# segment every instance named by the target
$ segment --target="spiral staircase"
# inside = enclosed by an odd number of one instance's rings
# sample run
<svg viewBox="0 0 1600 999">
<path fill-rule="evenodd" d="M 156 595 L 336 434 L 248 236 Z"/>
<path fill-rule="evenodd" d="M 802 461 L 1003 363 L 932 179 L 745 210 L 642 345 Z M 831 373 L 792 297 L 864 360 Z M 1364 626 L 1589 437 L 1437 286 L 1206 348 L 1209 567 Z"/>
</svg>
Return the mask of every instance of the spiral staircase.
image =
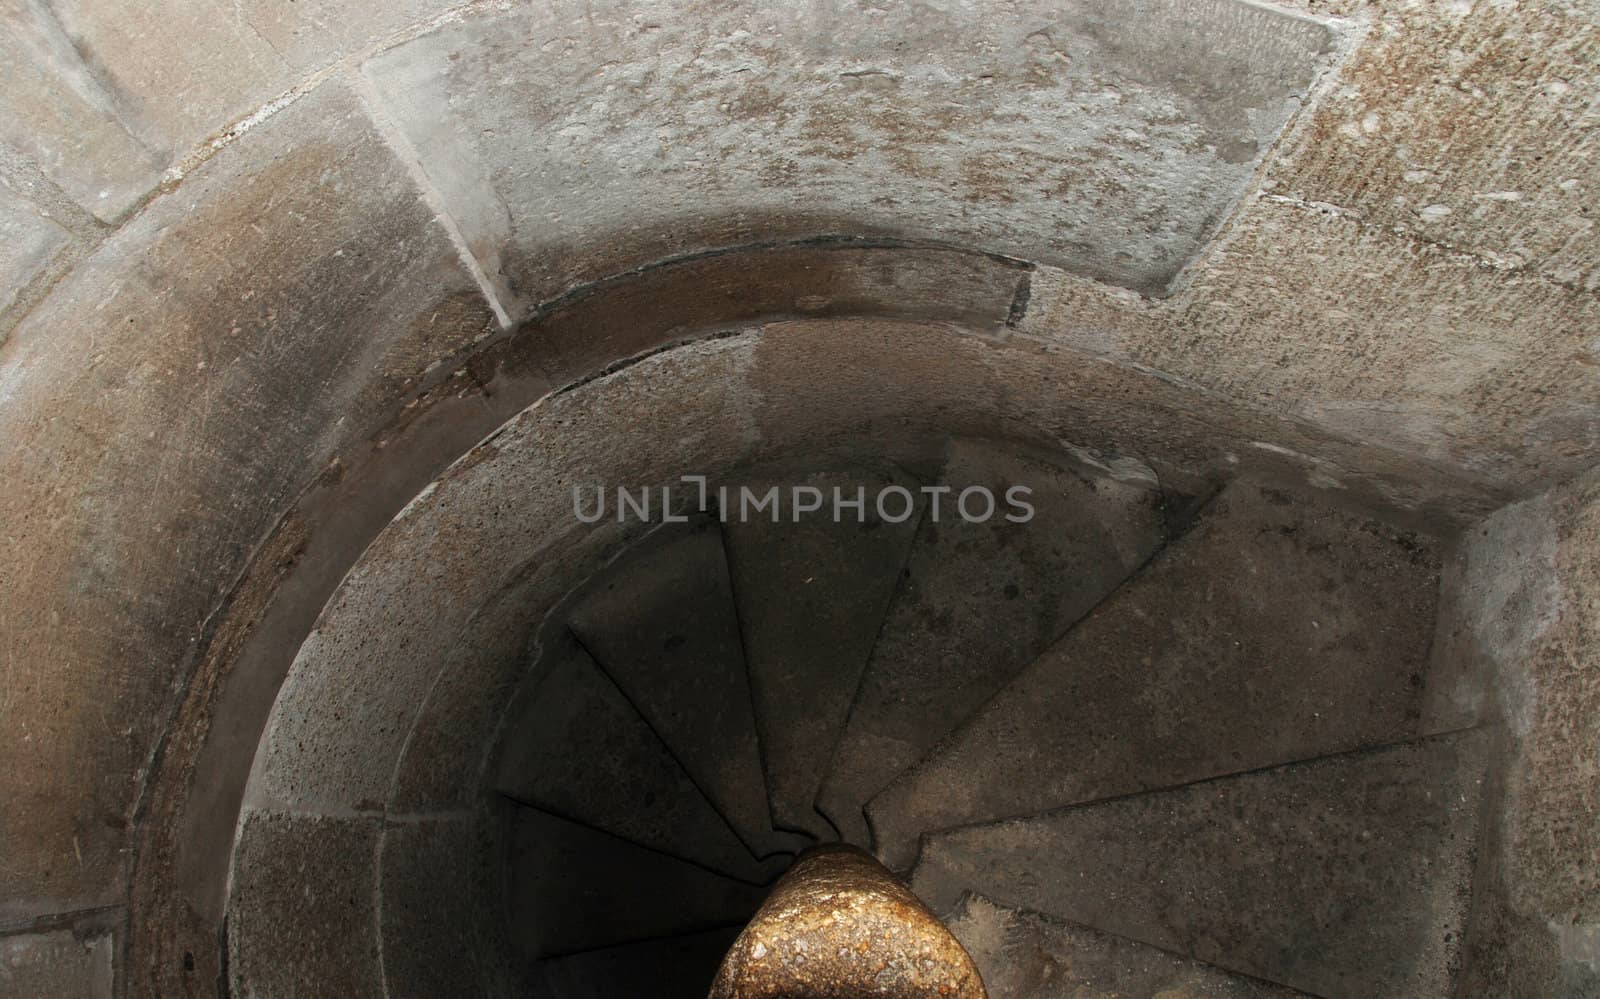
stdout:
<svg viewBox="0 0 1600 999">
<path fill-rule="evenodd" d="M 940 914 L 979 964 L 991 997 L 1391 997 L 1452 995 L 1470 894 L 1488 746 L 1480 731 L 1438 731 L 1423 712 L 1439 578 L 1438 540 L 1332 505 L 1326 497 L 1238 479 L 1193 496 L 993 441 L 950 440 L 942 459 L 918 468 L 862 466 L 741 481 L 867 493 L 898 484 L 921 497 L 916 516 L 894 524 L 876 513 L 744 518 L 718 507 L 653 529 L 575 591 L 534 642 L 529 682 L 508 716 L 493 779 L 506 829 L 505 908 L 528 995 L 704 997 L 724 951 L 798 850 L 838 839 L 870 848 Z M 1025 523 L 956 517 L 945 491 L 1027 485 L 1036 514 Z"/>
</svg>

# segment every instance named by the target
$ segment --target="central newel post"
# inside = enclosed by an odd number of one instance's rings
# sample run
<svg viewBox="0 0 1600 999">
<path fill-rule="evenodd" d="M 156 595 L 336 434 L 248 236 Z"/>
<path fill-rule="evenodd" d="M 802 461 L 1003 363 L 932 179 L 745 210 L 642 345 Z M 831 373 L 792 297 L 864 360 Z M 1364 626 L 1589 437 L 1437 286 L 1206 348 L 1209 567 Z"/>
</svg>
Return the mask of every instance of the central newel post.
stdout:
<svg viewBox="0 0 1600 999">
<path fill-rule="evenodd" d="M 724 959 L 708 999 L 852 999 L 868 995 L 896 999 L 987 999 L 983 983 L 969 955 L 941 922 L 904 884 L 866 852 L 841 843 L 806 850 L 785 874 Z"/>
</svg>

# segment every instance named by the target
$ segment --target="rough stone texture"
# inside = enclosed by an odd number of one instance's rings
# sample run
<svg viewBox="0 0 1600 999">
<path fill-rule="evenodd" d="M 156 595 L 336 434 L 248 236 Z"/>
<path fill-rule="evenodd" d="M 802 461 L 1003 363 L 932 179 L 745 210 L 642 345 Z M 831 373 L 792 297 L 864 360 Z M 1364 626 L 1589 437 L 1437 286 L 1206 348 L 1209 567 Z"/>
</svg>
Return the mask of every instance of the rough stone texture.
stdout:
<svg viewBox="0 0 1600 999">
<path fill-rule="evenodd" d="M 764 888 L 727 878 L 677 859 L 533 809 L 518 809 L 513 819 L 506 889 L 510 931 L 520 953 L 529 960 L 614 946 L 618 944 L 743 923 L 756 911 L 765 893 Z"/>
<path fill-rule="evenodd" d="M 443 820 L 393 820 L 384 828 L 379 869 L 379 931 L 382 942 L 383 981 L 386 999 L 405 997 L 424 999 L 453 994 L 509 995 L 512 970 L 505 962 L 502 875 L 497 851 L 480 842 L 485 833 L 473 816 L 457 816 Z"/>
<path fill-rule="evenodd" d="M 916 896 L 863 850 L 832 843 L 810 850 L 797 859 L 729 950 L 710 991 L 708 999 L 846 999 L 873 994 L 903 999 L 985 999 L 984 985 L 963 946 Z"/>
<path fill-rule="evenodd" d="M 206 142 L 336 60 L 456 5 L 448 0 L 404 0 L 376 5 L 355 0 L 305 0 L 291 5 L 260 0 L 172 0 L 159 6 L 74 0 L 25 0 L 8 6 L 0 51 L 9 70 L 0 90 L 0 142 L 58 186 L 80 206 L 105 222 L 117 221 L 156 189 L 166 168 L 207 154 Z"/>
<path fill-rule="evenodd" d="M 757 719 L 771 811 L 777 826 L 804 830 L 826 841 L 834 832 L 812 806 L 915 535 L 919 518 L 910 517 L 898 524 L 882 520 L 874 503 L 881 490 L 893 484 L 915 491 L 919 484 L 901 472 L 850 475 L 818 473 L 803 477 L 737 481 L 760 496 L 775 487 L 786 492 L 805 485 L 824 492 L 824 509 L 799 518 L 787 517 L 776 523 L 765 517 L 730 516 L 723 529 Z M 851 501 L 863 498 L 863 510 L 833 506 L 836 496 Z"/>
<path fill-rule="evenodd" d="M 34 280 L 47 271 L 53 260 L 70 242 L 71 234 L 47 216 L 0 185 L 0 342 L 2 344 L 14 318 L 7 313 L 17 304 Z"/>
<path fill-rule="evenodd" d="M 717 521 L 698 517 L 681 528 L 667 523 L 592 583 L 574 605 L 568 622 L 579 641 L 645 719 L 748 846 L 760 857 L 772 852 L 779 843 L 772 830 L 751 693 L 734 597 Z"/>
<path fill-rule="evenodd" d="M 1392 236 L 1345 215 L 1269 199 L 1257 199 L 1220 239 L 1183 294 L 1163 303 L 1140 303 L 1060 274 L 1035 274 L 1025 330 L 1125 363 L 1138 364 L 1266 412 L 1297 418 L 1369 447 L 1388 448 L 1439 468 L 1450 467 L 1489 487 L 1553 482 L 1587 466 L 1600 446 L 1600 355 L 1596 355 L 1593 331 L 1600 322 L 1600 299 L 1564 289 L 1534 275 L 1501 272 L 1464 253 Z"/>
<path fill-rule="evenodd" d="M 234 876 L 228 907 L 229 973 L 234 996 L 274 996 L 306 993 L 382 997 L 375 864 L 382 828 L 381 817 L 340 819 L 247 810 L 241 821 Z"/>
<path fill-rule="evenodd" d="M 115 940 L 108 932 L 82 937 L 69 928 L 44 932 L 0 936 L 0 997 L 7 999 L 41 999 L 48 996 L 70 996 L 76 999 L 113 999 Z"/>
<path fill-rule="evenodd" d="M 1178 539 L 998 694 L 967 724 L 868 805 L 877 851 L 892 866 L 909 867 L 923 831 L 1010 817 L 1418 736 L 1436 605 L 1439 563 L 1430 539 L 1343 511 L 1313 497 L 1236 481 L 1208 504 L 1191 532 Z"/>
<path fill-rule="evenodd" d="M 371 431 L 437 357 L 481 336 L 487 316 L 448 241 L 416 199 L 415 189 L 345 91 L 330 87 L 301 102 L 299 116 L 274 118 L 216 157 L 187 181 L 182 194 L 157 201 L 80 265 L 6 341 L 0 360 L 0 476 L 12 485 L 0 501 L 0 602 L 6 606 L 6 683 L 37 708 L 0 728 L 0 751 L 12 764 L 0 778 L 0 796 L 13 805 L 0 813 L 0 915 L 17 916 L 120 900 L 129 810 L 159 732 L 207 634 L 207 620 L 289 499 L 312 481 L 341 443 Z M 262 241 L 252 253 L 238 252 L 242 232 Z"/>
<path fill-rule="evenodd" d="M 1469 965 L 1471 986 L 1483 994 L 1578 997 L 1600 995 L 1600 755 L 1600 569 L 1600 479 L 1592 475 L 1569 486 L 1503 510 L 1468 532 L 1466 542 L 1465 598 L 1457 626 L 1463 651 L 1497 670 L 1496 695 L 1485 711 L 1504 720 L 1510 740 L 1503 801 L 1484 870 L 1486 925 Z"/>
<path fill-rule="evenodd" d="M 1158 999 L 1297 999 L 1306 993 L 1241 976 L 1115 935 L 1001 906 L 981 896 L 968 895 L 947 921 L 952 933 L 960 940 L 979 968 L 990 999 L 1119 999 L 1148 996 Z"/>
<path fill-rule="evenodd" d="M 527 705 L 510 717 L 502 737 L 496 790 L 509 798 L 735 877 L 760 881 L 760 869 L 746 848 L 621 691 L 570 638 L 549 643 L 536 669 L 542 675 L 524 696 Z"/>
<path fill-rule="evenodd" d="M 169 152 L 143 132 L 136 119 L 136 102 L 84 59 L 74 38 L 43 0 L 20 0 L 0 12 L 0 62 L 7 67 L 0 86 L 0 174 L 13 175 L 24 169 L 11 161 L 19 157 L 83 209 L 105 222 L 117 220 L 157 184 Z"/>
<path fill-rule="evenodd" d="M 1269 165 L 1263 186 L 1277 194 L 1336 205 L 1370 224 L 1471 253 L 1498 267 L 1532 270 L 1563 286 L 1600 291 L 1600 236 L 1594 222 L 1599 119 L 1590 97 L 1600 51 L 1600 19 L 1590 4 L 1557 0 L 1530 6 L 1484 2 L 1453 4 L 1380 3 L 1366 38 L 1317 107 Z"/>
<path fill-rule="evenodd" d="M 927 841 L 912 885 L 936 910 L 950 907 L 964 891 L 979 891 L 1005 904 L 1032 909 L 1320 996 L 1450 996 L 1455 985 L 1468 909 L 1487 740 L 1477 732 L 1298 764 L 1092 804 L 1047 815 L 938 834 Z M 1069 857 L 1071 875 L 1041 877 Z"/>
<path fill-rule="evenodd" d="M 865 671 L 817 803 L 848 841 L 867 845 L 862 809 L 867 800 L 965 719 L 1113 589 L 1157 548 L 1164 536 L 1162 497 L 1149 482 L 1127 484 L 1060 466 L 988 442 L 955 442 L 937 483 L 949 487 L 936 516 L 930 500 L 901 583 Z M 997 505 L 992 519 L 970 522 L 960 514 L 959 493 L 974 486 L 987 489 Z M 1008 494 L 1015 485 L 1029 488 L 1034 519 L 1026 523 L 1012 522 Z"/>
<path fill-rule="evenodd" d="M 587 997 L 649 996 L 653 999 L 703 999 L 724 954 L 739 931 L 736 927 L 617 947 L 542 962 L 528 975 L 532 995 Z"/>
<path fill-rule="evenodd" d="M 1322 24 L 1234 0 L 1028 4 L 993 13 L 967 5 L 888 3 L 867 11 L 830 3 L 725 7 L 684 1 L 642 12 L 627 5 L 526 5 L 460 20 L 384 53 L 364 66 L 505 299 L 527 306 L 579 282 L 675 254 L 764 238 L 843 232 L 945 239 L 1051 263 L 1150 292 L 1162 289 L 1232 205 L 1332 49 L 1334 35 Z"/>
</svg>

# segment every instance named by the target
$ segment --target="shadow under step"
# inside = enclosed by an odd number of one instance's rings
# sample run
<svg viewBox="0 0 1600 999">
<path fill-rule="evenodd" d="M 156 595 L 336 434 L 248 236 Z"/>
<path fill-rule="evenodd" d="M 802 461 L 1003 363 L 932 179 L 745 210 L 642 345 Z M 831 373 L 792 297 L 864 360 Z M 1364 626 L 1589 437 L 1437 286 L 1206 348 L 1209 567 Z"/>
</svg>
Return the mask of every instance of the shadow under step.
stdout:
<svg viewBox="0 0 1600 999">
<path fill-rule="evenodd" d="M 916 494 L 916 481 L 887 473 L 860 472 L 818 475 L 799 480 L 761 480 L 745 484 L 760 496 L 773 486 L 786 491 L 798 486 L 821 490 L 826 508 L 799 519 L 732 518 L 723 528 L 743 634 L 773 817 L 779 827 L 803 829 L 824 840 L 835 833 L 812 806 L 907 556 L 918 523 L 915 514 L 896 524 L 878 516 L 876 499 L 885 487 L 896 486 Z M 841 506 L 837 522 L 833 505 L 835 493 L 849 501 L 861 499 L 861 511 Z"/>
<path fill-rule="evenodd" d="M 1174 542 L 929 755 L 878 795 L 867 808 L 879 856 L 893 869 L 910 867 L 921 832 L 1027 814 L 1088 801 L 1418 737 L 1437 600 L 1439 561 L 1429 541 L 1282 491 L 1235 481 L 1213 499 L 1190 532 Z"/>
<path fill-rule="evenodd" d="M 1092 928 L 1054 920 L 1034 912 L 1008 908 L 979 895 L 968 894 L 946 923 L 977 964 L 990 999 L 1125 999 L 1129 997 L 1180 997 L 1184 999 L 1306 999 L 1306 993 L 1241 975 Z"/>
<path fill-rule="evenodd" d="M 1473 731 L 1325 758 L 993 824 L 934 833 L 925 840 L 912 886 L 935 911 L 948 911 L 968 892 L 1094 928 L 1227 969 L 1332 999 L 1451 995 L 1468 910 L 1487 742 L 1485 732 Z"/>
<path fill-rule="evenodd" d="M 530 994 L 541 999 L 621 999 L 625 997 L 648 997 L 652 999 L 705 999 L 724 955 L 737 937 L 743 926 L 737 926 L 565 956 L 536 964 L 529 975 Z"/>
<path fill-rule="evenodd" d="M 730 879 L 677 859 L 535 809 L 521 807 L 514 816 L 508 870 L 507 897 L 511 939 L 518 952 L 528 959 L 539 959 L 742 923 L 752 916 L 766 896 L 766 888 Z"/>
<path fill-rule="evenodd" d="M 1149 558 L 1165 538 L 1162 497 L 1153 487 L 1086 474 L 986 441 L 952 441 L 942 477 L 941 511 L 926 510 L 903 578 L 862 679 L 817 805 L 852 843 L 867 846 L 868 834 L 862 809 L 867 800 L 928 751 Z M 957 506 L 961 490 L 984 486 L 994 498 L 998 512 L 980 524 L 963 519 Z M 1005 500 L 1010 489 L 1021 486 L 1032 491 L 1024 498 L 1035 510 L 1030 521 L 1013 523 L 1006 515 L 1025 516 Z M 983 507 L 974 501 L 974 518 Z"/>
<path fill-rule="evenodd" d="M 520 804 L 530 805 L 744 881 L 763 883 L 771 873 L 771 865 L 757 861 L 638 712 L 569 634 L 553 636 L 535 667 L 539 673 L 505 729 L 495 785 L 498 792 Z"/>
<path fill-rule="evenodd" d="M 772 830 L 748 677 L 720 531 L 714 519 L 699 517 L 689 524 L 662 526 L 616 563 L 576 601 L 568 622 L 579 641 L 650 725 L 741 838 L 758 857 L 800 849 L 809 839 Z"/>
</svg>

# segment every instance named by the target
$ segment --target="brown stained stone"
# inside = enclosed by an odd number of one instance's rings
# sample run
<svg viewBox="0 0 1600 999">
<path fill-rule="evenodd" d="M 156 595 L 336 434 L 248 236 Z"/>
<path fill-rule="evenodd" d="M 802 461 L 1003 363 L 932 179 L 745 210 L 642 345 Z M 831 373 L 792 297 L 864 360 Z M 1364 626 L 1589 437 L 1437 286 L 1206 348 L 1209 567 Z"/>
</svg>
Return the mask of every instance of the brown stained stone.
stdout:
<svg viewBox="0 0 1600 999">
<path fill-rule="evenodd" d="M 1464 250 L 1504 267 L 1526 268 L 1561 284 L 1590 291 L 1600 289 L 1600 230 L 1594 225 L 1595 159 L 1600 150 L 1593 109 L 1594 80 L 1600 59 L 1600 20 L 1592 3 L 1556 0 L 1537 4 L 1381 2 L 1366 36 L 1303 125 L 1292 131 L 1279 156 L 1269 164 L 1264 186 L 1276 194 L 1330 204 L 1359 215 L 1367 224 L 1399 230 L 1421 240 Z"/>
<path fill-rule="evenodd" d="M 916 896 L 866 853 L 849 846 L 831 845 L 810 850 L 797 860 L 729 951 L 710 993 L 710 999 L 858 999 L 865 994 L 900 999 L 984 999 L 986 994 L 976 966 L 958 941 Z"/>
<path fill-rule="evenodd" d="M 574 9 L 563 3 L 483 8 L 378 55 L 362 66 L 506 301 L 526 306 L 574 285 L 669 256 L 761 239 L 837 233 L 969 243 L 1005 254 L 1056 262 L 1101 279 L 1148 291 L 1160 291 L 1229 210 L 1335 47 L 1328 26 L 1263 6 L 1231 0 L 1019 4 L 996 8 L 887 2 L 869 10 L 810 3 L 728 6 L 677 2 L 654 5 L 648 14 L 611 0 Z"/>
<path fill-rule="evenodd" d="M 1 776 L 0 913 L 16 917 L 116 901 L 128 858 L 128 819 L 158 738 L 210 635 L 212 616 L 294 496 L 312 484 L 339 448 L 365 436 L 414 391 L 423 372 L 417 342 L 430 354 L 471 342 L 486 328 L 487 309 L 462 307 L 475 292 L 450 243 L 349 92 L 330 84 L 259 126 L 187 178 L 183 193 L 156 201 L 80 263 L 0 346 L 0 476 L 8 484 L 0 507 L 0 605 L 4 605 L 11 689 L 28 691 L 29 717 L 0 726 L 0 752 L 11 764 Z"/>
</svg>

